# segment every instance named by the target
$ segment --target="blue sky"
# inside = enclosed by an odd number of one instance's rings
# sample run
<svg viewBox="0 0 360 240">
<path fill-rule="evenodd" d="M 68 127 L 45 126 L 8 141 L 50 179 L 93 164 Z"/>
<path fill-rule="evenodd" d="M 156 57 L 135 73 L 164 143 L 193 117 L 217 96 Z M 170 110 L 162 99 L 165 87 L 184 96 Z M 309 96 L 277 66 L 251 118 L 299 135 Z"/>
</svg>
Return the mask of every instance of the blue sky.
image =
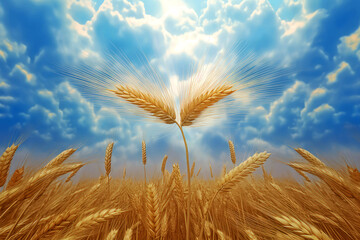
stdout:
<svg viewBox="0 0 360 240">
<path fill-rule="evenodd" d="M 125 0 L 14 0 L 0 2 L 0 143 L 4 148 L 11 141 L 22 136 L 26 137 L 20 152 L 20 157 L 30 153 L 31 159 L 44 159 L 68 147 L 79 147 L 76 158 L 102 159 L 107 142 L 115 141 L 114 164 L 120 166 L 140 160 L 141 139 L 146 139 L 150 162 L 158 164 L 164 154 L 169 154 L 169 160 L 183 162 L 184 154 L 182 139 L 177 129 L 147 122 L 135 121 L 110 106 L 98 104 L 85 96 L 69 79 L 53 72 L 56 66 L 73 66 L 82 62 L 91 63 L 112 46 L 124 51 L 131 56 L 141 50 L 151 62 L 155 64 L 165 81 L 179 81 L 189 65 L 199 60 L 204 52 L 216 53 L 228 48 L 233 42 L 246 42 L 250 50 L 281 66 L 291 66 L 291 72 L 282 86 L 282 90 L 270 100 L 254 103 L 242 118 L 228 122 L 222 119 L 210 126 L 186 130 L 192 159 L 200 163 L 221 164 L 229 158 L 227 139 L 233 139 L 240 158 L 256 151 L 268 150 L 279 157 L 295 156 L 289 147 L 303 147 L 315 153 L 329 157 L 344 153 L 358 157 L 360 144 L 360 0 L 285 0 L 239 0 L 235 1 L 217 0 L 200 1 L 160 0 L 129 1 Z"/>
</svg>

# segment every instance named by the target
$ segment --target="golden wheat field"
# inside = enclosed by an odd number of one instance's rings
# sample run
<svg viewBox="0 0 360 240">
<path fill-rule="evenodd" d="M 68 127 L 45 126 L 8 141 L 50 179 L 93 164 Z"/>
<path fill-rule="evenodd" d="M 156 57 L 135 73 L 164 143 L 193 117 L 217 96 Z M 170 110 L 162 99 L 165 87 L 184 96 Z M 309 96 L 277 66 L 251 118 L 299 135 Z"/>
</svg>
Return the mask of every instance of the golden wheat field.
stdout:
<svg viewBox="0 0 360 240">
<path fill-rule="evenodd" d="M 0 184 L 3 188 L 0 194 L 0 239 L 135 239 L 185 239 L 187 234 L 186 221 L 190 222 L 189 239 L 360 239 L 360 174 L 358 170 L 349 166 L 343 169 L 334 169 L 329 167 L 309 152 L 300 148 L 295 150 L 304 161 L 286 163 L 302 176 L 302 180 L 288 179 L 276 180 L 263 168 L 263 176 L 255 176 L 251 174 L 271 156 L 268 152 L 256 153 L 243 162 L 236 162 L 234 145 L 229 141 L 232 169 L 222 169 L 222 175 L 206 179 L 200 179 L 193 163 L 191 170 L 191 192 L 177 164 L 166 166 L 167 156 L 165 156 L 159 170 L 163 176 L 153 179 L 131 179 L 127 177 L 125 168 L 122 178 L 111 178 L 111 162 L 113 142 L 104 151 L 105 155 L 104 168 L 106 174 L 90 180 L 73 181 L 73 177 L 80 168 L 86 168 L 85 163 L 71 161 L 71 156 L 77 149 L 65 150 L 35 172 L 26 167 L 22 167 L 9 174 L 9 169 L 13 158 L 19 146 L 14 144 L 7 148 L 0 158 Z M 146 145 L 143 141 L 142 150 L 142 160 L 146 177 Z M 190 218 L 187 219 L 186 208 L 190 202 Z"/>
</svg>

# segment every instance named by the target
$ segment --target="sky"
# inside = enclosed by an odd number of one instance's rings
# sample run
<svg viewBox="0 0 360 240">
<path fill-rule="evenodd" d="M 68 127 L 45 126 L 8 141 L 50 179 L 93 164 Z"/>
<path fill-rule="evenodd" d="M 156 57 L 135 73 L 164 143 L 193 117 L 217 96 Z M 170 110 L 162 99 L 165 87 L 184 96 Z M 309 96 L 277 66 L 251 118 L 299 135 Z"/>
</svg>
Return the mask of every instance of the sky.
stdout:
<svg viewBox="0 0 360 240">
<path fill-rule="evenodd" d="M 165 83 L 180 82 L 191 65 L 201 60 L 204 55 L 214 55 L 232 47 L 231 43 L 245 43 L 248 50 L 281 68 L 290 68 L 290 72 L 282 82 L 281 90 L 265 101 L 255 102 L 238 119 L 229 121 L 230 115 L 203 127 L 186 129 L 191 159 L 200 164 L 220 165 L 229 161 L 228 139 L 233 140 L 240 160 L 257 151 L 272 151 L 274 158 L 294 158 L 293 147 L 301 147 L 329 159 L 339 159 L 343 154 L 358 161 L 360 150 L 360 1 L 356 0 L 232 0 L 204 0 L 200 1 L 160 0 L 129 1 L 125 0 L 13 0 L 0 2 L 0 145 L 2 149 L 18 139 L 24 139 L 17 158 L 28 158 L 38 162 L 55 155 L 71 146 L 79 148 L 74 157 L 97 161 L 103 159 L 106 145 L 115 141 L 113 167 L 140 165 L 142 139 L 147 142 L 149 163 L 158 164 L 167 153 L 171 162 L 180 162 L 184 167 L 185 152 L 180 132 L 174 127 L 133 119 L 110 105 L 98 103 L 88 96 L 67 77 L 57 73 L 58 66 L 76 66 L 81 63 L 92 64 L 113 47 L 127 54 L 132 60 L 140 52 L 156 67 Z M 141 69 L 143 62 L 139 61 L 134 64 Z"/>
</svg>

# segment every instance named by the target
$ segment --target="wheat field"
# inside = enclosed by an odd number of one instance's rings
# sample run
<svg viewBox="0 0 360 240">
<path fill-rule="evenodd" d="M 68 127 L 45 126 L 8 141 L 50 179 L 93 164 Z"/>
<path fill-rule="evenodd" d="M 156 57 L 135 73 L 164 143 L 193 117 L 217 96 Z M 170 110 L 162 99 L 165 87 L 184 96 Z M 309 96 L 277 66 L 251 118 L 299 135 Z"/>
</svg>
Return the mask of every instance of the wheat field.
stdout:
<svg viewBox="0 0 360 240">
<path fill-rule="evenodd" d="M 343 169 L 333 169 L 309 152 L 301 148 L 295 149 L 304 161 L 284 163 L 301 175 L 301 180 L 291 179 L 275 179 L 261 166 L 270 156 L 268 152 L 256 153 L 244 161 L 237 163 L 234 145 L 229 141 L 230 156 L 229 163 L 233 164 L 233 169 L 223 169 L 220 176 L 201 178 L 195 172 L 195 163 L 191 169 L 191 193 L 180 170 L 179 165 L 167 166 L 167 155 L 159 168 L 162 177 L 133 179 L 127 177 L 125 167 L 122 178 L 111 178 L 111 161 L 114 144 L 110 143 L 104 152 L 104 174 L 93 179 L 74 181 L 73 177 L 80 168 L 87 168 L 85 163 L 71 161 L 71 156 L 77 149 L 67 149 L 36 171 L 30 171 L 28 167 L 22 166 L 9 175 L 10 164 L 19 146 L 14 144 L 5 150 L 0 159 L 0 184 L 3 188 L 0 194 L 0 239 L 127 239 L 186 239 L 186 206 L 190 195 L 190 222 L 189 235 L 190 239 L 345 239 L 360 239 L 360 173 L 356 168 L 348 166 Z M 143 141 L 142 148 L 143 152 L 142 159 L 146 175 L 146 146 Z M 252 174 L 257 168 L 262 169 L 262 176 Z"/>
</svg>

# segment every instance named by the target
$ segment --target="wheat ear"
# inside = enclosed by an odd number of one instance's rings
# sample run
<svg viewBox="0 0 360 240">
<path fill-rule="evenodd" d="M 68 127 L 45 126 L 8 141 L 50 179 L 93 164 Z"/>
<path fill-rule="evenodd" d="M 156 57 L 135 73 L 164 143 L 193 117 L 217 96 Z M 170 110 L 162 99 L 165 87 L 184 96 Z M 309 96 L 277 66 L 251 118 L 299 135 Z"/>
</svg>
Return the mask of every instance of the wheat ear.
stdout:
<svg viewBox="0 0 360 240">
<path fill-rule="evenodd" d="M 220 191 L 222 192 L 226 192 L 232 189 L 236 183 L 253 172 L 264 163 L 269 158 L 271 154 L 266 152 L 261 152 L 263 153 L 256 153 L 245 161 L 241 163 L 241 164 L 234 168 L 223 177 L 220 184 Z"/>
<path fill-rule="evenodd" d="M 149 236 L 153 239 L 160 237 L 161 225 L 160 220 L 161 222 L 159 204 L 159 198 L 155 187 L 152 183 L 147 186 L 146 204 L 147 224 L 147 228 Z"/>
<path fill-rule="evenodd" d="M 118 230 L 116 229 L 112 229 L 108 234 L 106 238 L 106 240 L 115 240 L 116 238 L 116 234 L 117 236 Z"/>
<path fill-rule="evenodd" d="M 145 184 L 146 186 L 146 165 L 147 161 L 146 150 L 146 144 L 144 140 L 142 142 L 142 161 L 144 168 L 144 172 Z"/>
<path fill-rule="evenodd" d="M 281 223 L 284 227 L 290 230 L 297 235 L 303 237 L 304 239 L 315 240 L 329 240 L 333 239 L 331 238 L 323 232 L 312 225 L 308 223 L 304 222 L 292 217 L 288 216 L 281 216 L 279 217 L 274 217 L 277 221 Z"/>
<path fill-rule="evenodd" d="M 354 197 L 354 195 L 348 186 L 343 178 L 334 170 L 328 167 L 324 167 L 316 166 L 312 164 L 307 164 L 299 163 L 291 162 L 293 163 L 288 163 L 289 166 L 297 170 L 307 172 L 316 176 L 323 180 L 334 192 L 334 193 L 339 194 L 339 190 L 342 194 L 344 194 L 348 197 Z"/>
<path fill-rule="evenodd" d="M 123 240 L 132 240 L 133 230 L 140 224 L 139 220 L 138 222 L 134 224 L 129 228 L 126 230 Z"/>
<path fill-rule="evenodd" d="M 322 161 L 312 154 L 306 150 L 301 148 L 296 148 L 295 151 L 305 159 L 312 164 L 316 166 L 324 167 L 326 166 Z"/>
<path fill-rule="evenodd" d="M 121 209 L 117 209 L 115 208 L 113 209 L 107 209 L 97 212 L 86 217 L 81 220 L 76 224 L 76 228 L 81 229 L 89 229 L 96 225 L 110 220 L 120 215 L 125 212 Z"/>
<path fill-rule="evenodd" d="M 358 169 L 357 168 L 353 168 L 347 165 L 347 169 L 350 177 L 352 181 L 357 182 L 355 183 L 360 183 L 360 173 Z"/>
<path fill-rule="evenodd" d="M 124 167 L 123 172 L 123 180 L 125 180 L 126 176 L 126 167 Z"/>
<path fill-rule="evenodd" d="M 11 162 L 18 147 L 18 145 L 16 145 L 12 144 L 11 146 L 6 148 L 6 149 L 0 158 L 0 187 L 1 187 L 5 184 L 8 174 Z"/>
<path fill-rule="evenodd" d="M 213 177 L 213 173 L 211 164 L 209 163 L 210 175 L 212 179 Z"/>
<path fill-rule="evenodd" d="M 111 170 L 111 161 L 113 149 L 114 143 L 112 142 L 107 145 L 105 156 L 105 168 L 107 177 L 109 178 L 109 177 Z"/>
<path fill-rule="evenodd" d="M 256 236 L 252 230 L 250 229 L 249 229 L 245 230 L 245 231 L 248 236 L 249 240 L 258 240 Z"/>
<path fill-rule="evenodd" d="M 184 196 L 184 188 L 181 173 L 178 164 L 173 164 L 173 169 L 171 175 L 171 181 L 173 181 L 174 185 L 174 192 L 175 198 L 179 206 L 183 206 Z"/>
<path fill-rule="evenodd" d="M 130 86 L 125 86 L 120 85 L 116 86 L 117 90 L 109 90 L 114 93 L 119 97 L 132 104 L 137 106 L 163 122 L 167 124 L 171 124 L 175 123 L 176 115 L 174 106 L 167 104 L 164 100 L 153 95 L 147 92 L 143 92 Z"/>
<path fill-rule="evenodd" d="M 15 187 L 10 189 L 6 189 L 6 190 L 0 193 L 0 206 L 9 202 L 20 196 L 24 199 L 28 198 L 32 196 L 40 190 L 45 183 L 49 184 L 58 177 L 65 174 L 73 171 L 84 164 L 80 163 L 75 163 L 73 164 L 63 165 L 59 167 L 55 167 L 50 169 L 46 169 L 42 170 L 29 179 L 28 181 L 20 186 Z"/>
<path fill-rule="evenodd" d="M 61 214 L 57 216 L 51 221 L 44 226 L 39 230 L 35 234 L 31 239 L 31 240 L 35 240 L 46 237 L 48 238 L 52 235 L 66 228 L 71 224 L 74 222 L 78 215 L 77 216 L 78 211 L 77 210 L 74 210 Z"/>
<path fill-rule="evenodd" d="M 69 182 L 76 174 L 82 167 L 82 166 L 76 169 L 69 175 L 65 181 L 65 182 Z"/>
<path fill-rule="evenodd" d="M 223 178 L 226 174 L 227 172 L 226 168 L 226 164 L 224 164 L 222 170 L 221 177 Z"/>
<path fill-rule="evenodd" d="M 165 170 L 168 157 L 169 156 L 165 155 L 162 161 L 161 170 L 162 174 L 164 175 L 165 174 Z"/>
<path fill-rule="evenodd" d="M 304 178 L 307 182 L 311 182 L 311 181 L 307 175 L 302 171 L 297 169 L 294 169 L 298 174 Z"/>
<path fill-rule="evenodd" d="M 19 184 L 23 178 L 24 170 L 24 166 L 22 166 L 22 167 L 15 170 L 12 176 L 7 184 L 6 189 L 9 189 Z"/>
<path fill-rule="evenodd" d="M 49 162 L 45 167 L 45 168 L 49 168 L 58 166 L 60 165 L 76 151 L 78 149 L 69 149 L 67 150 L 66 150 L 61 153 Z"/>
<path fill-rule="evenodd" d="M 232 86 L 228 85 L 221 85 L 210 90 L 206 91 L 198 96 L 196 96 L 192 99 L 181 104 L 180 116 L 181 122 L 180 126 L 191 126 L 202 113 L 207 109 L 226 97 L 232 94 L 236 90 L 232 90 Z"/>
<path fill-rule="evenodd" d="M 199 168 L 198 172 L 197 172 L 196 176 L 197 178 L 200 173 L 201 169 L 202 168 Z"/>
<path fill-rule="evenodd" d="M 193 177 L 195 168 L 195 161 L 194 161 L 191 168 L 191 172 L 190 176 Z"/>
<path fill-rule="evenodd" d="M 232 141 L 230 140 L 228 141 L 230 153 L 232 163 L 235 165 L 236 163 L 236 157 L 234 145 Z"/>
</svg>

